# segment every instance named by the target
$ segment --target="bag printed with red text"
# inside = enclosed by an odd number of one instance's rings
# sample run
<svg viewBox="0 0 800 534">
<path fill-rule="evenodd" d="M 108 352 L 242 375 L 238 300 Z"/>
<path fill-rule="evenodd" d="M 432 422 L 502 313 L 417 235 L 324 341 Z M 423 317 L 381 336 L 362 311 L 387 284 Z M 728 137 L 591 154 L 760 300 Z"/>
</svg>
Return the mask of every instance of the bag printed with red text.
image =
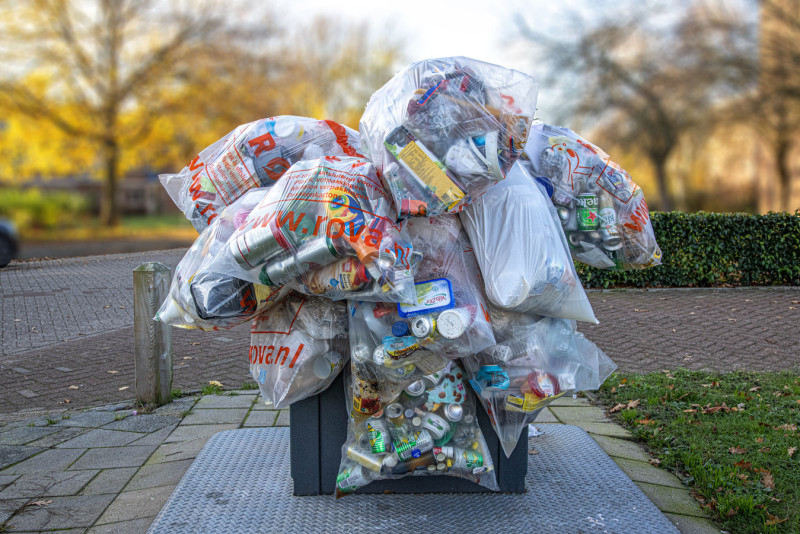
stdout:
<svg viewBox="0 0 800 534">
<path fill-rule="evenodd" d="M 257 383 L 264 398 L 279 409 L 321 392 L 329 386 L 345 365 L 349 357 L 349 346 L 346 303 L 294 294 L 253 320 L 249 356 L 251 374 Z"/>
<path fill-rule="evenodd" d="M 629 174 L 616 163 L 602 150 L 579 136 L 570 129 L 541 124 L 533 125 L 525 150 L 532 175 L 543 181 L 549 189 L 574 260 L 597 268 L 622 270 L 641 269 L 660 265 L 662 253 L 656 241 L 642 189 L 633 182 Z"/>
<path fill-rule="evenodd" d="M 412 268 L 419 254 L 413 255 L 412 244 L 406 233 L 396 221 L 394 210 L 371 163 L 363 158 L 327 156 L 319 159 L 299 162 L 293 165 L 268 192 L 229 239 L 228 243 L 211 264 L 213 271 L 229 273 L 235 277 L 276 287 L 285 284 L 302 293 L 336 300 L 345 299 L 398 302 L 413 302 L 416 296 Z"/>
<path fill-rule="evenodd" d="M 390 193 L 400 219 L 414 216 L 433 217 L 446 212 L 455 212 L 493 184 L 504 179 L 506 173 L 522 152 L 535 111 L 538 85 L 530 76 L 517 71 L 463 57 L 450 57 L 416 62 L 397 74 L 371 97 L 359 124 L 363 153 L 372 160 Z"/>
<path fill-rule="evenodd" d="M 243 223 L 251 211 L 266 194 L 266 189 L 255 189 L 249 191 L 220 213 L 195 241 L 176 267 L 168 295 L 154 319 L 175 327 L 210 331 L 229 328 L 252 319 L 269 306 L 280 300 L 290 292 L 285 286 L 269 286 L 236 278 L 222 271 L 208 270 L 208 263 L 225 247 L 228 239 L 237 227 Z"/>
<path fill-rule="evenodd" d="M 205 149 L 178 174 L 161 174 L 159 179 L 175 203 L 199 232 L 209 225 L 224 207 L 229 205 L 250 188 L 271 187 L 290 166 L 300 160 L 339 155 L 356 156 L 360 150 L 359 134 L 353 130 L 332 121 L 292 116 L 276 116 L 241 125 Z"/>
</svg>

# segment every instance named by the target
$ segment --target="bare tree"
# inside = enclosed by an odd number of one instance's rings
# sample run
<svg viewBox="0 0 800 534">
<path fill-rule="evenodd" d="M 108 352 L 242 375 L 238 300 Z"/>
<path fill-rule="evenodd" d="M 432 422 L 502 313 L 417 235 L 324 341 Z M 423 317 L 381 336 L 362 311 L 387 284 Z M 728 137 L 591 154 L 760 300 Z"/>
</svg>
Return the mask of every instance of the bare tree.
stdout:
<svg viewBox="0 0 800 534">
<path fill-rule="evenodd" d="M 29 0 L 22 2 L 5 2 L 0 20 L 0 57 L 11 67 L 0 74 L 0 107 L 12 107 L 18 111 L 50 122 L 71 136 L 88 139 L 96 143 L 102 156 L 104 185 L 101 207 L 101 221 L 107 225 L 116 225 L 120 219 L 116 201 L 121 149 L 145 138 L 156 117 L 168 113 L 177 105 L 173 89 L 192 76 L 192 67 L 199 57 L 213 58 L 221 55 L 219 46 L 226 33 L 231 15 L 231 5 L 195 2 L 184 5 L 180 2 L 165 3 L 145 0 L 83 1 L 53 0 Z M 122 120 L 125 112 L 136 105 L 141 111 L 132 123 Z M 31 81 L 44 77 L 47 82 L 43 88 Z"/>
<path fill-rule="evenodd" d="M 731 83 L 739 71 L 721 63 L 710 66 L 707 57 L 692 43 L 690 30 L 700 14 L 692 5 L 673 12 L 657 11 L 645 6 L 625 13 L 617 13 L 588 25 L 575 17 L 570 26 L 582 30 L 563 38 L 553 38 L 536 31 L 522 18 L 518 19 L 521 33 L 530 43 L 543 49 L 551 79 L 568 79 L 572 114 L 595 121 L 596 126 L 609 132 L 615 143 L 631 147 L 645 156 L 653 167 L 659 193 L 659 207 L 666 212 L 674 207 L 669 185 L 668 161 L 686 132 L 710 125 L 716 109 L 715 103 L 740 90 L 739 85 Z"/>
</svg>

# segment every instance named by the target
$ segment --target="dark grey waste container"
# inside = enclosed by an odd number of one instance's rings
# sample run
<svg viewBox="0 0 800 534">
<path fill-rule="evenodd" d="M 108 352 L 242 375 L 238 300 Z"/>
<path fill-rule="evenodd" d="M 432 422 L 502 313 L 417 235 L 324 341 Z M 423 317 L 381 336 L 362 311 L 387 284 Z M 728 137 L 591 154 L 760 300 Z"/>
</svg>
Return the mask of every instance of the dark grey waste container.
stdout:
<svg viewBox="0 0 800 534">
<path fill-rule="evenodd" d="M 329 388 L 320 394 L 293 404 L 290 409 L 290 452 L 291 472 L 295 496 L 334 494 L 336 479 L 341 460 L 341 448 L 347 437 L 348 406 L 344 392 L 344 377 L 342 372 Z M 511 457 L 507 459 L 483 408 L 477 405 L 478 420 L 494 462 L 498 484 L 502 492 L 523 493 L 528 459 L 526 428 Z M 358 490 L 358 493 L 439 493 L 490 492 L 484 488 L 468 480 L 453 476 L 411 476 L 396 480 L 376 481 Z"/>
</svg>

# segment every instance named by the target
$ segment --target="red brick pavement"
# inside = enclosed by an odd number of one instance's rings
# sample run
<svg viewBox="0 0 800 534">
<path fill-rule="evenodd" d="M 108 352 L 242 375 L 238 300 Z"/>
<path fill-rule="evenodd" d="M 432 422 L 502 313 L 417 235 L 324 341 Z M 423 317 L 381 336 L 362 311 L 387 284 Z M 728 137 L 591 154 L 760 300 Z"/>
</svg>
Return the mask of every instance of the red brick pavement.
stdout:
<svg viewBox="0 0 800 534">
<path fill-rule="evenodd" d="M 763 371 L 800 368 L 800 288 L 748 288 L 744 289 L 698 289 L 602 291 L 589 294 L 600 324 L 593 326 L 582 324 L 578 328 L 609 355 L 623 371 L 645 372 L 677 368 L 727 370 L 744 369 Z M 125 327 L 5 356 L 0 373 L 0 419 L 14 418 L 13 413 L 30 410 L 48 410 L 94 406 L 133 398 L 134 382 L 133 357 L 133 327 Z M 209 333 L 173 329 L 174 387 L 186 390 L 200 388 L 210 380 L 218 380 L 228 387 L 238 387 L 251 380 L 248 370 L 247 352 L 250 325 L 245 324 L 228 331 Z"/>
</svg>

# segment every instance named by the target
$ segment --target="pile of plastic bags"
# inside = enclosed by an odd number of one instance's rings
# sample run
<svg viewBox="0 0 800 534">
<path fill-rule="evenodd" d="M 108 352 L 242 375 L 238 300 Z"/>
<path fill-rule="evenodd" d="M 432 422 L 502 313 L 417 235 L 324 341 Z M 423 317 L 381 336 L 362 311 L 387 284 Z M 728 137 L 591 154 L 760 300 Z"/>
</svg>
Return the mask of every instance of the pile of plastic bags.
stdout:
<svg viewBox="0 0 800 534">
<path fill-rule="evenodd" d="M 252 319 L 249 365 L 265 399 L 280 408 L 325 390 L 343 369 L 347 374 L 348 432 L 336 485 L 337 496 L 350 494 L 373 481 L 413 475 L 459 475 L 492 490 L 498 488 L 492 458 L 477 420 L 477 410 L 485 410 L 507 456 L 544 406 L 559 396 L 597 388 L 617 366 L 577 330 L 577 321 L 597 323 L 572 260 L 608 270 L 656 266 L 661 260 L 641 190 L 604 152 L 569 130 L 535 122 L 537 83 L 523 73 L 461 57 L 420 61 L 404 69 L 371 97 L 357 132 L 329 121 L 281 115 L 240 126 L 202 152 L 180 174 L 160 177 L 172 197 L 201 234 L 177 267 L 170 292 L 155 318 L 173 326 L 217 331 Z"/>
</svg>

